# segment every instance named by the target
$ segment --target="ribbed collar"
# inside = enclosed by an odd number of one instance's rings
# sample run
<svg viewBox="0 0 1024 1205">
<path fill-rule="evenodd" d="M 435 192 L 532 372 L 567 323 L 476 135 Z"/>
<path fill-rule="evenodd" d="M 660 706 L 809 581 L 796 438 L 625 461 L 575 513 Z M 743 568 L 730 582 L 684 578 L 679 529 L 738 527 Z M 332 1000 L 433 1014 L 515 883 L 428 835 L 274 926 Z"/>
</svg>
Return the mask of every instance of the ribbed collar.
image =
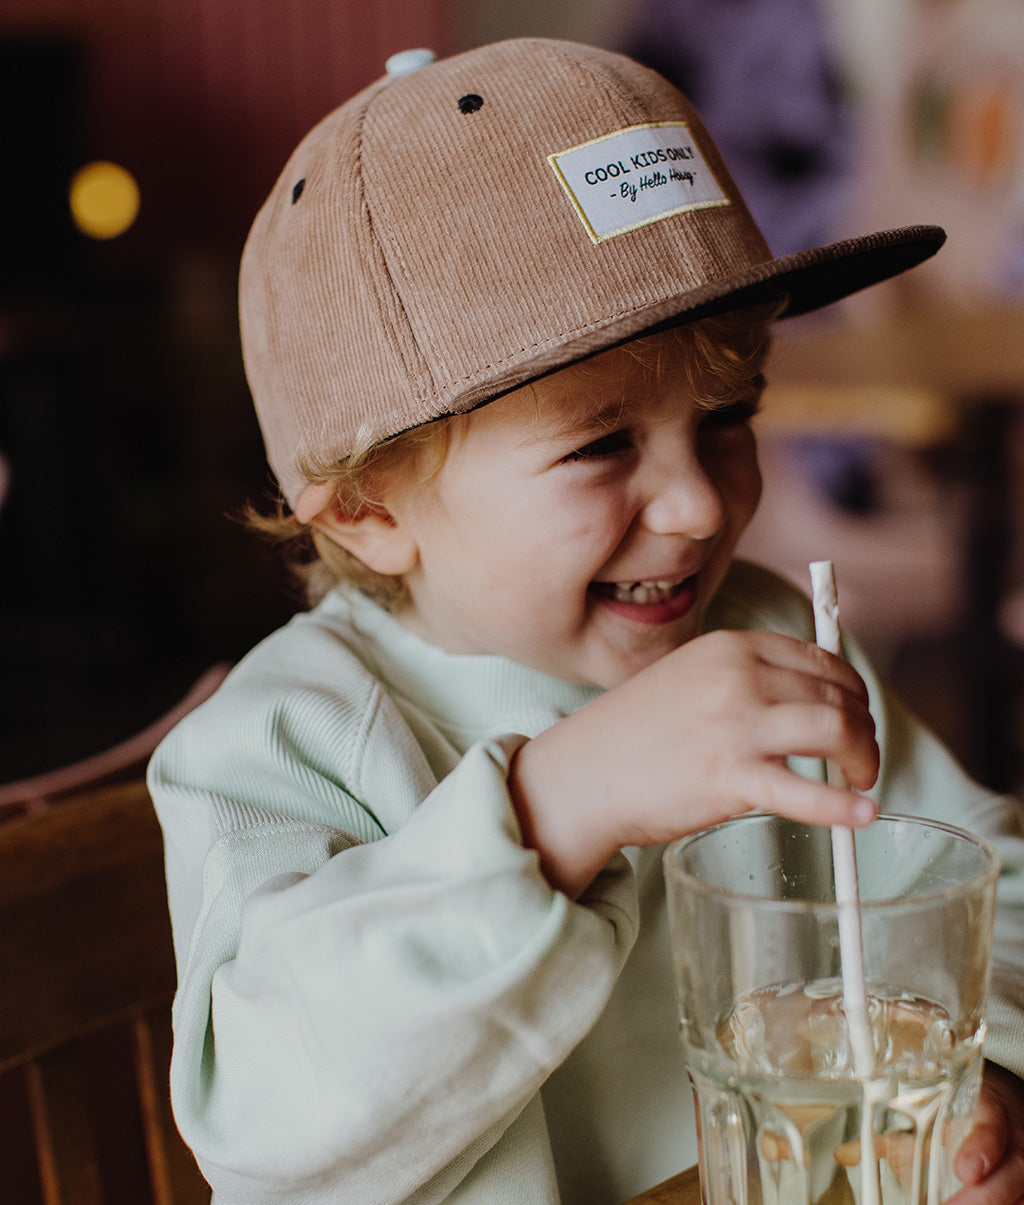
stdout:
<svg viewBox="0 0 1024 1205">
<path fill-rule="evenodd" d="M 371 671 L 392 691 L 441 724 L 484 734 L 499 730 L 534 735 L 557 718 L 572 713 L 601 694 L 601 689 L 568 682 L 500 656 L 485 654 L 453 654 L 434 645 L 407 629 L 391 614 L 358 591 L 339 588 L 331 592 L 317 608 L 325 617 L 343 623 L 360 646 L 358 654 Z"/>
</svg>

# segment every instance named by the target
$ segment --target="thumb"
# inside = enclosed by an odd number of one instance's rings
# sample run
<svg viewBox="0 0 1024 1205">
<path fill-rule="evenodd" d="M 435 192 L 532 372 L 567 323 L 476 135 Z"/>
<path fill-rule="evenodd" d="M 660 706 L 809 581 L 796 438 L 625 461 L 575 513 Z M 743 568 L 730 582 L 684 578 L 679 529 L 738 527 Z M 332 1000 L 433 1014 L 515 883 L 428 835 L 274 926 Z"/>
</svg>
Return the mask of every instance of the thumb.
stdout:
<svg viewBox="0 0 1024 1205">
<path fill-rule="evenodd" d="M 954 1167 L 955 1173 L 964 1185 L 969 1186 L 979 1184 L 1002 1159 L 1005 1153 L 1008 1139 L 1007 1114 L 1001 1097 L 987 1078 L 983 1081 L 974 1115 L 972 1127 L 957 1154 Z"/>
</svg>

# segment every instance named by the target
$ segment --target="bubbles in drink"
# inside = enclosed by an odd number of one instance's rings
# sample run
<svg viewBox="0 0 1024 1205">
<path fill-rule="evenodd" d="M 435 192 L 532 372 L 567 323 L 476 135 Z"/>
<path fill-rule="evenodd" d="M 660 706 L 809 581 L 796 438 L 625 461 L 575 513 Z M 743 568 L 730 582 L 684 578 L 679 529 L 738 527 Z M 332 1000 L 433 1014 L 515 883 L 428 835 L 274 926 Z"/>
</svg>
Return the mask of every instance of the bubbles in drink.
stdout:
<svg viewBox="0 0 1024 1205">
<path fill-rule="evenodd" d="M 980 1075 L 980 1037 L 958 1044 L 945 1009 L 930 1001 L 876 988 L 869 993 L 869 1021 L 875 1056 L 874 1074 L 866 1083 L 856 1078 L 839 980 L 824 980 L 810 984 L 768 988 L 741 998 L 718 1028 L 718 1050 L 687 1051 L 700 1113 L 702 1170 L 710 1201 L 742 1205 L 825 1205 L 834 1201 L 855 1205 L 862 1200 L 862 1112 L 869 1110 L 875 1151 L 869 1153 L 869 1172 L 879 1180 L 875 1199 L 886 1205 L 937 1205 L 959 1187 L 951 1166 L 974 1109 Z"/>
<path fill-rule="evenodd" d="M 828 979 L 805 985 L 767 988 L 739 1000 L 717 1034 L 724 1054 L 742 1070 L 769 1074 L 814 1076 L 821 1078 L 850 1078 L 856 1075 L 840 980 Z M 875 1073 L 922 1079 L 936 1074 L 952 1055 L 955 1042 L 946 1011 L 934 1003 L 899 993 L 888 995 L 875 991 L 868 998 L 868 1021 L 875 1057 Z"/>
</svg>

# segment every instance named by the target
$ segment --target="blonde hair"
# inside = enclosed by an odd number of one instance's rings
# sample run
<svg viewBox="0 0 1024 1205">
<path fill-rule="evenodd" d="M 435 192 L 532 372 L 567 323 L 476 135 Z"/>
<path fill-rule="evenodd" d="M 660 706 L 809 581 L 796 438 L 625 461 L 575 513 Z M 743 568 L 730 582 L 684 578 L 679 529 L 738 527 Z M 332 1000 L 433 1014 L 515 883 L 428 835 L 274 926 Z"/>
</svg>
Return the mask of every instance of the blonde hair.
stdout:
<svg viewBox="0 0 1024 1205">
<path fill-rule="evenodd" d="M 770 344 L 770 324 L 777 306 L 737 311 L 671 328 L 670 335 L 686 349 L 688 385 L 696 404 L 712 410 L 759 381 Z M 300 458 L 300 468 L 310 484 L 331 484 L 337 509 L 352 517 L 377 503 L 380 483 L 385 477 L 414 474 L 417 483 L 426 485 L 441 471 L 450 445 L 452 424 L 458 416 L 447 416 L 357 450 L 342 461 L 324 463 L 311 453 Z M 407 598 L 402 578 L 379 575 L 321 531 L 295 517 L 281 499 L 272 515 L 261 514 L 250 503 L 241 514 L 246 525 L 281 547 L 312 606 L 336 585 L 349 583 L 393 611 Z M 643 341 L 635 340 L 623 345 L 637 362 L 654 375 L 659 371 L 658 353 Z M 572 367 L 586 376 L 589 360 Z"/>
<path fill-rule="evenodd" d="M 447 454 L 453 416 L 446 416 L 369 446 L 362 447 L 343 460 L 325 464 L 312 455 L 302 455 L 298 462 L 307 482 L 333 486 L 335 507 L 352 517 L 377 503 L 380 479 L 398 474 L 416 474 L 420 484 L 427 484 L 440 470 Z M 246 525 L 281 548 L 294 576 L 301 582 L 308 604 L 313 605 L 338 584 L 351 584 L 391 610 L 407 597 L 402 578 L 382 575 L 368 568 L 361 560 L 317 528 L 298 519 L 280 499 L 273 514 L 262 514 L 250 503 L 241 514 Z"/>
</svg>

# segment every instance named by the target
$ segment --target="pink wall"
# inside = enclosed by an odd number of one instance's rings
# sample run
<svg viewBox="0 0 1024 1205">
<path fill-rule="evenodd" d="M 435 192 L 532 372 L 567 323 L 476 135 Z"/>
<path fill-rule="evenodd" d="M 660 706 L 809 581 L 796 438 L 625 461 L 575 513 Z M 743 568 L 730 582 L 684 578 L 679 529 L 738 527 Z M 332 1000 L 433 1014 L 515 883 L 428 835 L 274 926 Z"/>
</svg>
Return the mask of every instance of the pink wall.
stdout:
<svg viewBox="0 0 1024 1205">
<path fill-rule="evenodd" d="M 389 53 L 422 44 L 446 53 L 451 47 L 447 0 L 0 0 L 0 39 L 26 33 L 68 36 L 80 48 L 83 64 L 80 139 L 82 158 L 113 158 L 133 170 L 143 190 L 143 209 L 135 239 L 237 242 L 297 139 L 323 114 L 379 74 Z"/>
</svg>

